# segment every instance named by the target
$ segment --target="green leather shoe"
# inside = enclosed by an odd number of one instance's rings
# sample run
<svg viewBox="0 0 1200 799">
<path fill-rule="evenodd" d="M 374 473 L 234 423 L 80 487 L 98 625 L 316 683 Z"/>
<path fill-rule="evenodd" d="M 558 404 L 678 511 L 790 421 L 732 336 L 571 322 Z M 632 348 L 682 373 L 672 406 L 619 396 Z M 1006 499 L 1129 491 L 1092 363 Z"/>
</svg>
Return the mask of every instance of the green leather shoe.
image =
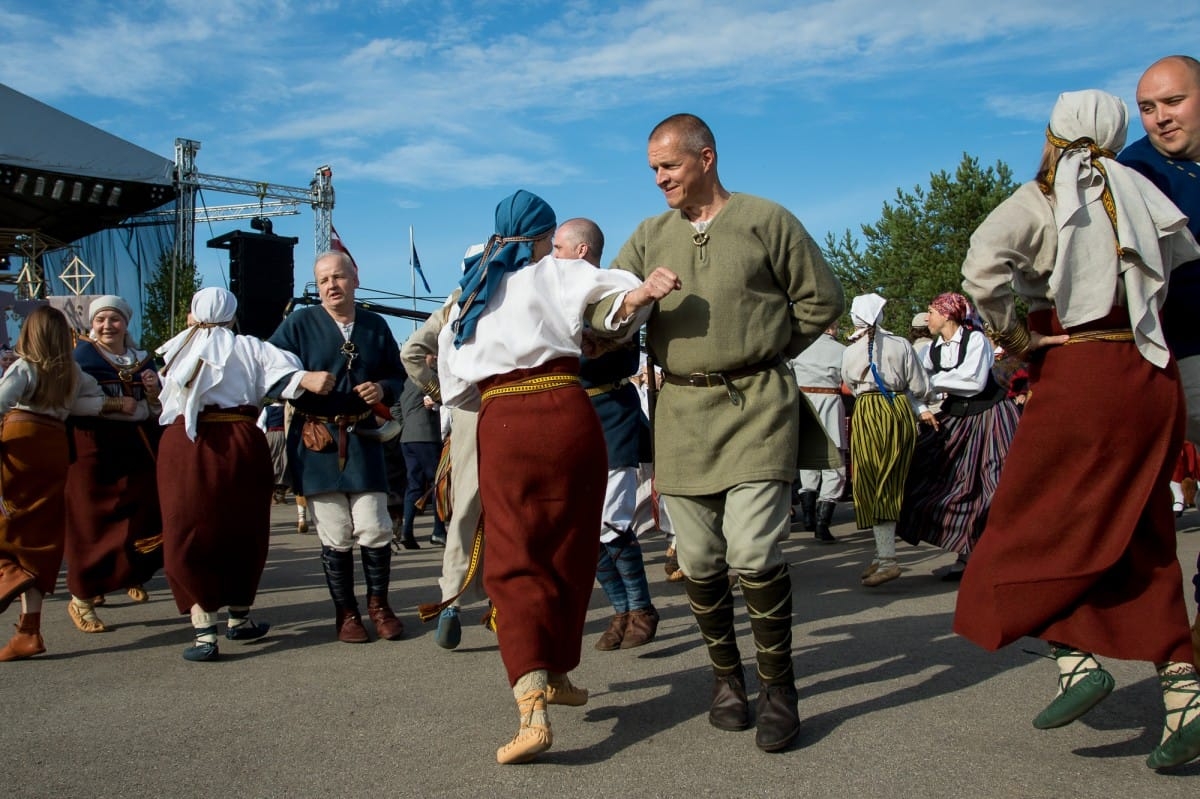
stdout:
<svg viewBox="0 0 1200 799">
<path fill-rule="evenodd" d="M 1146 760 L 1146 766 L 1155 769 L 1168 768 L 1184 764 L 1200 756 L 1200 716 L 1178 729 L 1154 750 Z M 1197 679 L 1195 674 L 1162 676 L 1164 691 L 1185 692 L 1181 689 L 1172 687 L 1173 682 L 1191 682 Z M 1166 716 L 1179 715 L 1181 720 L 1185 714 L 1200 705 L 1200 692 L 1193 690 L 1186 690 L 1193 696 L 1185 707 L 1167 711 Z"/>
<path fill-rule="evenodd" d="M 1059 675 L 1060 693 L 1032 722 L 1037 729 L 1050 729 L 1064 726 L 1080 718 L 1111 693 L 1115 685 L 1115 678 L 1102 667 L 1088 668 L 1081 663 L 1075 669 Z M 1055 657 L 1066 655 L 1081 655 L 1085 653 L 1067 649 L 1051 648 Z M 1082 674 L 1083 676 L 1072 684 L 1072 680 Z"/>
</svg>

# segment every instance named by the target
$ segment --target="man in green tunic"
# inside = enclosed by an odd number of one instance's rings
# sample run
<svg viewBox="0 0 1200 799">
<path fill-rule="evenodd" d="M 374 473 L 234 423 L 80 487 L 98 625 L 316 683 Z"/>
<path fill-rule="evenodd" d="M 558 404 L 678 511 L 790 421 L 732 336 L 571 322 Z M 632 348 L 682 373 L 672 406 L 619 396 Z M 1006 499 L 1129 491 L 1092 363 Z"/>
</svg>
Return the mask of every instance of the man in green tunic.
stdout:
<svg viewBox="0 0 1200 799">
<path fill-rule="evenodd" d="M 718 178 L 715 139 L 705 122 L 690 114 L 678 114 L 663 121 L 649 134 L 648 162 L 671 210 L 643 221 L 612 263 L 643 278 L 658 269 L 676 277 L 681 288 L 660 300 L 647 325 L 647 347 L 666 373 L 654 420 L 656 487 L 668 500 L 677 533 L 677 552 L 692 609 L 704 637 L 715 675 L 709 722 L 723 730 L 741 730 L 750 727 L 749 704 L 734 629 L 731 571 L 739 576 L 755 642 L 759 683 L 756 744 L 766 752 L 788 749 L 800 733 L 791 651 L 791 580 L 780 546 L 790 530 L 790 486 L 798 463 L 805 468 L 826 468 L 824 436 L 815 420 L 801 416 L 798 388 L 785 360 L 806 348 L 843 312 L 842 287 L 801 223 L 787 209 L 765 199 L 727 192 Z"/>
</svg>

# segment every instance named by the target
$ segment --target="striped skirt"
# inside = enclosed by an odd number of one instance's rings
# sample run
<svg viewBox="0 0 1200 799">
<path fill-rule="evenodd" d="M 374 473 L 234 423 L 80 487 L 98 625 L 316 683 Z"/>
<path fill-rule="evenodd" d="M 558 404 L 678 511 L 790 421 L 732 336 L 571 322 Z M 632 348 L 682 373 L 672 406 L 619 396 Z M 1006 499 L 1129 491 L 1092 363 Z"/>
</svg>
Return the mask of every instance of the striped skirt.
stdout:
<svg viewBox="0 0 1200 799">
<path fill-rule="evenodd" d="M 856 400 L 851 428 L 851 455 L 853 466 L 853 495 L 857 528 L 869 529 L 878 521 L 897 520 L 900 514 L 906 481 L 916 441 L 916 424 L 907 395 L 899 394 L 890 402 L 878 392 L 871 392 L 859 396 Z"/>
<path fill-rule="evenodd" d="M 922 541 L 965 555 L 973 550 L 985 527 L 989 508 L 1020 417 L 1016 405 L 1008 399 L 978 414 L 964 417 L 941 416 L 939 430 L 923 429 L 918 438 L 906 485 L 903 505 L 896 533 L 913 546 Z"/>
</svg>

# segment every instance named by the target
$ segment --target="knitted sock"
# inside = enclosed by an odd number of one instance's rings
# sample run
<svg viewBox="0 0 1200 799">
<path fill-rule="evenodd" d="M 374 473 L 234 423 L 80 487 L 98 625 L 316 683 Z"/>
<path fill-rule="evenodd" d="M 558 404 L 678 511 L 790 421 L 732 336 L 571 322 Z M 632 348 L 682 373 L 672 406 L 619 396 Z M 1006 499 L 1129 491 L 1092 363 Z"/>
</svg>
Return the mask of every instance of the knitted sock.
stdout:
<svg viewBox="0 0 1200 799">
<path fill-rule="evenodd" d="M 1200 685 L 1196 669 L 1192 664 L 1184 662 L 1169 662 L 1156 665 L 1163 691 L 1164 706 L 1167 712 L 1162 737 L 1163 741 L 1180 728 L 1200 717 Z M 1163 678 L 1178 678 L 1169 682 Z"/>
<path fill-rule="evenodd" d="M 513 687 L 514 697 L 519 700 L 531 691 L 540 690 L 544 692 L 548 684 L 548 670 L 540 669 L 525 674 L 518 678 Z M 528 724 L 544 726 L 549 724 L 547 715 L 544 710 L 533 710 Z"/>
<path fill-rule="evenodd" d="M 193 626 L 196 630 L 195 638 L 197 643 L 216 644 L 216 626 L 218 622 L 218 612 L 206 612 L 197 604 L 193 604 L 191 611 L 191 619 Z"/>
<path fill-rule="evenodd" d="M 897 523 L 893 521 L 876 521 L 873 530 L 877 550 L 876 559 L 882 566 L 896 565 L 895 555 L 896 557 L 895 539 Z"/>
<path fill-rule="evenodd" d="M 230 606 L 228 609 L 228 628 L 232 630 L 242 626 L 249 621 L 249 607 L 240 607 Z"/>
<path fill-rule="evenodd" d="M 1058 666 L 1060 673 L 1060 677 L 1058 694 L 1071 687 L 1087 676 L 1089 672 L 1100 669 L 1100 665 L 1092 654 L 1077 650 L 1065 645 L 1051 643 L 1051 652 Z"/>
</svg>

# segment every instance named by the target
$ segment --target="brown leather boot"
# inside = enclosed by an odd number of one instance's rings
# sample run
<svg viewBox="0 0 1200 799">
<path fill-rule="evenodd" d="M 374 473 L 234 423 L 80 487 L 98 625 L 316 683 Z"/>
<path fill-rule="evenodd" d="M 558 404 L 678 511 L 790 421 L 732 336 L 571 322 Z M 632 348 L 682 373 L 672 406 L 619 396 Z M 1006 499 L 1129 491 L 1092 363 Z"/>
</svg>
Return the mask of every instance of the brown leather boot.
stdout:
<svg viewBox="0 0 1200 799">
<path fill-rule="evenodd" d="M 0 651 L 0 662 L 4 662 L 29 658 L 46 651 L 40 628 L 41 612 L 22 614 L 16 627 L 16 632 L 10 640 Z"/>
<path fill-rule="evenodd" d="M 620 648 L 628 622 L 629 612 L 615 614 L 612 618 L 608 628 L 600 637 L 595 644 L 595 649 L 602 651 L 611 651 Z"/>
<path fill-rule="evenodd" d="M 404 635 L 404 625 L 395 615 L 388 603 L 386 597 L 380 596 L 369 596 L 368 601 L 368 614 L 374 625 L 379 637 L 388 640 L 398 640 Z"/>
<path fill-rule="evenodd" d="M 361 616 L 356 608 L 338 608 L 338 616 L 336 622 L 337 637 L 339 641 L 349 643 L 365 643 L 370 641 L 369 635 L 362 623 Z"/>
<path fill-rule="evenodd" d="M 0 559 L 0 613 L 5 612 L 13 600 L 35 583 L 35 576 L 10 559 Z"/>
<path fill-rule="evenodd" d="M 629 649 L 644 645 L 652 641 L 655 637 L 660 617 L 656 609 L 652 605 L 646 608 L 630 611 L 623 638 L 620 644 L 620 649 Z"/>
</svg>

